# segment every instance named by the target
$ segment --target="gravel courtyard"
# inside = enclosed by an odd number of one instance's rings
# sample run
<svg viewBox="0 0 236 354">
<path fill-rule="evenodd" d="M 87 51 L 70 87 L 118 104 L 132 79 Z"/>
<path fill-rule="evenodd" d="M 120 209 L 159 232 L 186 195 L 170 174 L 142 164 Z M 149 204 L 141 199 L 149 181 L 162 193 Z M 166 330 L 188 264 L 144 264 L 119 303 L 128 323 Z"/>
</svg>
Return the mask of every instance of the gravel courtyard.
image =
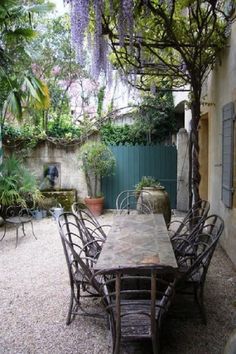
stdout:
<svg viewBox="0 0 236 354">
<path fill-rule="evenodd" d="M 60 354 L 86 353 L 91 354 L 111 354 L 111 341 L 105 320 L 87 317 L 77 316 L 70 326 L 66 326 L 65 322 L 69 300 L 69 283 L 66 265 L 61 243 L 55 221 L 51 218 L 47 218 L 33 223 L 37 240 L 32 237 L 30 226 L 26 226 L 27 237 L 20 236 L 18 246 L 15 250 L 15 229 L 9 229 L 5 238 L 0 244 L 0 350 L 0 354 Z M 163 354 L 221 354 L 226 341 L 231 332 L 236 328 L 236 270 L 221 248 L 218 247 L 213 257 L 206 282 L 205 303 L 207 311 L 208 325 L 204 326 L 198 318 L 180 319 L 168 319 L 165 328 L 165 334 L 163 342 Z M 137 347 L 123 348 L 124 353 L 152 353 L 147 345 L 143 348 Z M 100 217 L 102 223 L 112 223 L 112 214 L 108 213 Z"/>
</svg>

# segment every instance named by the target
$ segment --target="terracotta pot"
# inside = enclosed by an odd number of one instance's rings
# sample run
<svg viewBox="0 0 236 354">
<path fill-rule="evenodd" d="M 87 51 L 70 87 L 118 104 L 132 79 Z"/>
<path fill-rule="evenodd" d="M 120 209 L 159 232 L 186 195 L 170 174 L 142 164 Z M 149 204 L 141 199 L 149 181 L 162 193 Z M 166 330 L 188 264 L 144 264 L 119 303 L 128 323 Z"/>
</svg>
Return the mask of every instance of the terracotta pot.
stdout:
<svg viewBox="0 0 236 354">
<path fill-rule="evenodd" d="M 97 216 L 101 215 L 103 210 L 104 204 L 104 197 L 94 198 L 90 198 L 88 197 L 84 199 L 84 201 L 86 205 L 92 213 L 96 216 Z"/>
<path fill-rule="evenodd" d="M 145 198 L 150 198 L 150 201 L 154 208 L 154 213 L 162 213 L 164 217 L 166 224 L 169 224 L 171 217 L 171 209 L 169 196 L 164 187 L 160 186 L 162 187 L 151 188 L 153 187 L 143 187 L 143 190 L 148 192 L 147 194 L 143 194 L 142 198 L 143 198 L 145 204 Z"/>
</svg>

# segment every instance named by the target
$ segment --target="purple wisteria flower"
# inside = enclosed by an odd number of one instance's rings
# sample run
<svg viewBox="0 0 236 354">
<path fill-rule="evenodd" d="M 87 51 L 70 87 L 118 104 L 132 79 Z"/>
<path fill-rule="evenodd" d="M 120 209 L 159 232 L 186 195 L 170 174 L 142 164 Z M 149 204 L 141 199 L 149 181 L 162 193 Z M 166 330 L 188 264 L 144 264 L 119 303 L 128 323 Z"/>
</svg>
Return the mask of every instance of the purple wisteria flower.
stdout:
<svg viewBox="0 0 236 354">
<path fill-rule="evenodd" d="M 92 52 L 92 75 L 95 79 L 99 77 L 101 71 L 107 72 L 109 66 L 108 63 L 108 40 L 102 32 L 103 31 L 102 22 L 102 17 L 104 9 L 104 0 L 64 0 L 70 3 L 71 7 L 71 36 L 73 44 L 75 48 L 77 61 L 82 65 L 84 64 L 85 54 L 84 41 L 85 43 L 85 34 L 88 29 L 89 19 L 89 12 L 90 10 L 94 12 L 95 23 L 93 24 L 94 28 L 93 41 L 91 50 Z M 134 38 L 133 33 L 134 21 L 133 16 L 134 0 L 119 0 L 119 8 L 117 25 L 117 29 L 119 38 L 120 46 L 124 46 L 125 40 L 129 40 L 130 44 L 130 51 L 132 51 L 133 42 Z M 115 3 L 113 0 L 109 0 L 109 8 L 111 16 L 115 15 Z M 87 49 L 90 50 L 90 40 L 88 40 Z"/>
</svg>

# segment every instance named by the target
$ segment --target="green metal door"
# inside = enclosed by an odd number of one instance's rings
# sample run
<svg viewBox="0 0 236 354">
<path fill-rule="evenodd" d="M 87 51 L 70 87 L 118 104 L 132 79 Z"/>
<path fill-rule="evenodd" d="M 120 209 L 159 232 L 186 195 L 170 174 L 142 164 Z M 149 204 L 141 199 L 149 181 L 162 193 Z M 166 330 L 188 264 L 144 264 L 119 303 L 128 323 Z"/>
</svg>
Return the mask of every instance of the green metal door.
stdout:
<svg viewBox="0 0 236 354">
<path fill-rule="evenodd" d="M 117 195 L 123 190 L 134 189 L 136 184 L 141 180 L 142 176 L 151 176 L 156 178 L 166 189 L 170 197 L 171 203 L 171 208 L 176 208 L 177 172 L 177 151 L 175 146 L 155 145 L 146 146 L 134 145 L 136 146 L 128 145 L 121 145 L 117 146 L 109 146 L 116 159 L 116 167 L 114 175 L 102 179 L 102 191 L 105 197 L 105 208 L 110 209 L 114 209 Z"/>
</svg>

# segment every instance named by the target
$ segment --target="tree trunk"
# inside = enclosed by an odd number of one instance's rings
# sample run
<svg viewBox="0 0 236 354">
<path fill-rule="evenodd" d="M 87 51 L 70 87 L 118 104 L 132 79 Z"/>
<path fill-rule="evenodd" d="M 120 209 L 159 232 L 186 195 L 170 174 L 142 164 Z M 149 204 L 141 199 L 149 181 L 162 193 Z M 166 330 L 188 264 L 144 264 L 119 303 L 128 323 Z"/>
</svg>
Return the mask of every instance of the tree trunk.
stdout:
<svg viewBox="0 0 236 354">
<path fill-rule="evenodd" d="M 191 124 L 190 141 L 191 153 L 189 157 L 191 159 L 190 161 L 191 171 L 190 169 L 191 177 L 191 191 L 190 196 L 194 197 L 193 198 L 192 202 L 195 203 L 200 200 L 199 187 L 201 178 L 199 170 L 199 147 L 198 126 L 200 118 L 200 96 L 199 92 L 194 94 L 193 101 L 191 106 L 192 116 Z"/>
</svg>

